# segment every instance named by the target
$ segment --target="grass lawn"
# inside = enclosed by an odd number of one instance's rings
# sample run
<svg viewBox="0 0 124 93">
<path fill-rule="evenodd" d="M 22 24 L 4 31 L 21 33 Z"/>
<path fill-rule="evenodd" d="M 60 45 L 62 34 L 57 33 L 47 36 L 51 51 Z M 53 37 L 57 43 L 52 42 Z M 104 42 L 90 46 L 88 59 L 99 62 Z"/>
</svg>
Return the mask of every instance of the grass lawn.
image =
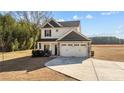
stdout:
<svg viewBox="0 0 124 93">
<path fill-rule="evenodd" d="M 124 45 L 92 45 L 92 49 L 95 53 L 94 59 L 95 58 L 107 60 L 118 61 L 124 62 Z"/>
<path fill-rule="evenodd" d="M 5 56 L 5 62 L 0 62 L 0 76 L 0 80 L 60 80 L 58 81 L 63 80 L 76 80 L 70 77 L 59 73 L 44 66 L 44 64 L 48 61 L 54 59 L 50 57 L 40 57 L 32 58 L 31 55 L 31 50 L 27 50 L 25 51 L 9 52 L 4 54 Z M 2 60 L 2 55 L 0 52 L 0 61 Z"/>
</svg>

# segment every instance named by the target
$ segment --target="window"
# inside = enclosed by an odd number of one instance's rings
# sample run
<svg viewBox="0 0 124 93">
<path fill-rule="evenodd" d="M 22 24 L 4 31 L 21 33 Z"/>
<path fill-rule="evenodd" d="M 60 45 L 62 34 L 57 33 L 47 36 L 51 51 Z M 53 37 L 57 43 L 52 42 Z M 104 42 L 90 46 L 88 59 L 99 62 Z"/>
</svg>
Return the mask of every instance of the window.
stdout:
<svg viewBox="0 0 124 93">
<path fill-rule="evenodd" d="M 73 44 L 68 44 L 68 46 L 73 46 Z"/>
<path fill-rule="evenodd" d="M 62 46 L 66 46 L 66 44 L 62 44 Z"/>
<path fill-rule="evenodd" d="M 50 37 L 51 35 L 51 30 L 45 30 L 45 37 Z"/>
<path fill-rule="evenodd" d="M 41 43 L 39 43 L 39 49 L 41 49 Z"/>
<path fill-rule="evenodd" d="M 79 44 L 74 44 L 74 46 L 79 46 Z"/>
<path fill-rule="evenodd" d="M 81 44 L 80 46 L 87 46 L 85 44 Z"/>
</svg>

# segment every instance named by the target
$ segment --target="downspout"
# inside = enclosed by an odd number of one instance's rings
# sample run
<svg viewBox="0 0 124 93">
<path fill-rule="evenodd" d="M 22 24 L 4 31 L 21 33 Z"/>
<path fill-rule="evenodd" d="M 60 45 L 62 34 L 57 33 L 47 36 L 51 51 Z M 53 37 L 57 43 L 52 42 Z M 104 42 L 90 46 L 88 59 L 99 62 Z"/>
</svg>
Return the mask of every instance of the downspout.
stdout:
<svg viewBox="0 0 124 93">
<path fill-rule="evenodd" d="M 57 52 L 57 56 L 60 56 L 60 44 L 57 40 L 58 44 L 57 47 L 58 45 Z"/>
<path fill-rule="evenodd" d="M 91 41 L 89 41 L 89 57 L 91 57 Z"/>
</svg>

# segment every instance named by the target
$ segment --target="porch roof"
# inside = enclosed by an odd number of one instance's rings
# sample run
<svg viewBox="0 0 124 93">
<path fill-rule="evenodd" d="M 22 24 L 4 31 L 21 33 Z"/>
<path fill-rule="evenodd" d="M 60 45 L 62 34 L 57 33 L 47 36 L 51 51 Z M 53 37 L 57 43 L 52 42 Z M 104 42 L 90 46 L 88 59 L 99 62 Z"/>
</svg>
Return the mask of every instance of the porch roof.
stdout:
<svg viewBox="0 0 124 93">
<path fill-rule="evenodd" d="M 45 42 L 56 41 L 58 39 L 56 38 L 51 38 L 47 39 L 40 39 L 36 41 L 38 42 Z"/>
</svg>

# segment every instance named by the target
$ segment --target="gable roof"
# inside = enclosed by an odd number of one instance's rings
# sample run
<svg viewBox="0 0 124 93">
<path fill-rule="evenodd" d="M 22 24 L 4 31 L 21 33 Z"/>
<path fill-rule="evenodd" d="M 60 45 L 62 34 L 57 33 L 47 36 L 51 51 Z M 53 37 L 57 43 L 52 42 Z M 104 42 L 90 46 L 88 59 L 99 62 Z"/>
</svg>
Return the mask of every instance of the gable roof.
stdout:
<svg viewBox="0 0 124 93">
<path fill-rule="evenodd" d="M 51 27 L 47 25 L 49 24 L 50 25 L 53 27 L 61 27 L 62 25 L 54 19 L 52 18 L 50 19 L 43 24 L 42 27 L 46 28 L 49 27 L 47 28 Z"/>
<path fill-rule="evenodd" d="M 42 25 L 43 28 L 56 27 L 78 27 L 80 25 L 80 21 L 65 21 L 59 22 L 52 18 L 50 19 Z M 51 27 L 51 25 L 52 25 L 52 26 Z"/>
<path fill-rule="evenodd" d="M 63 37 L 58 39 L 58 41 L 90 41 L 90 39 L 89 39 L 85 36 L 77 32 L 73 31 L 72 31 L 68 33 Z"/>
<path fill-rule="evenodd" d="M 45 26 L 44 24 L 44 28 L 50 28 L 54 27 L 50 24 L 48 22 Z"/>
<path fill-rule="evenodd" d="M 64 27 L 78 27 L 80 25 L 80 21 L 64 21 L 62 22 L 57 22 L 59 23 Z"/>
<path fill-rule="evenodd" d="M 58 22 L 53 21 L 55 20 L 51 20 L 49 23 L 55 27 L 60 27 L 62 25 L 58 24 Z"/>
</svg>

